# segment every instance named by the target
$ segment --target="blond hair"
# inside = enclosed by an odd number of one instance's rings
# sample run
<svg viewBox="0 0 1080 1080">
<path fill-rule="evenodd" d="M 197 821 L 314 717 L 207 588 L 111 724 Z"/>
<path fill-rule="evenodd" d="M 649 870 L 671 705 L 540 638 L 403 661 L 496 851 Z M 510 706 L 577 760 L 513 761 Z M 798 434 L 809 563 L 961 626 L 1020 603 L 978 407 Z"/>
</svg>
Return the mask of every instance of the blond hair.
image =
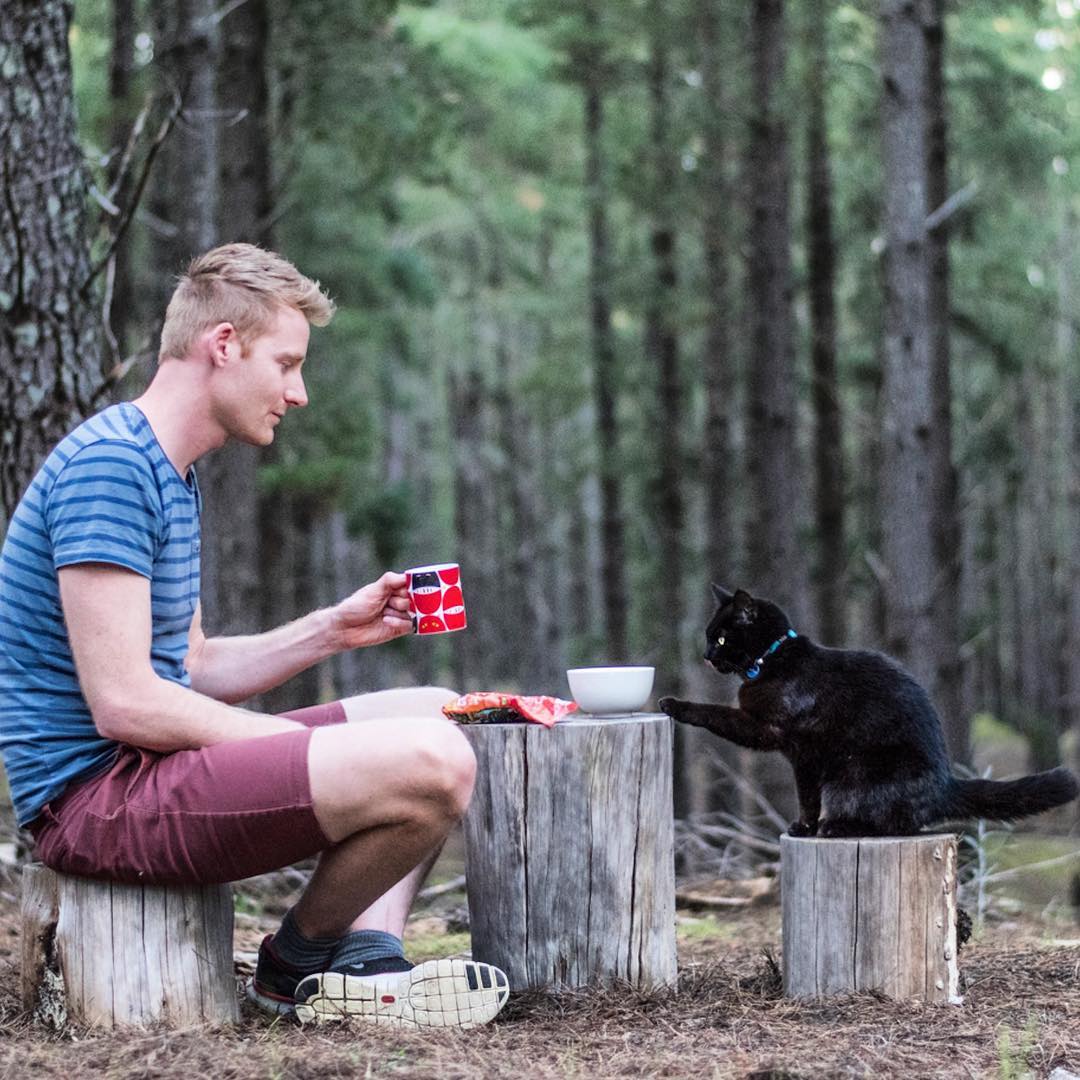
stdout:
<svg viewBox="0 0 1080 1080">
<path fill-rule="evenodd" d="M 232 323 L 244 350 L 255 339 L 270 328 L 281 305 L 292 307 L 304 315 L 311 325 L 325 326 L 334 314 L 334 303 L 322 290 L 317 282 L 303 275 L 289 262 L 277 254 L 247 243 L 233 243 L 217 247 L 193 260 L 180 279 L 168 305 L 162 330 L 159 359 L 187 357 L 201 333 L 222 322 Z"/>
</svg>

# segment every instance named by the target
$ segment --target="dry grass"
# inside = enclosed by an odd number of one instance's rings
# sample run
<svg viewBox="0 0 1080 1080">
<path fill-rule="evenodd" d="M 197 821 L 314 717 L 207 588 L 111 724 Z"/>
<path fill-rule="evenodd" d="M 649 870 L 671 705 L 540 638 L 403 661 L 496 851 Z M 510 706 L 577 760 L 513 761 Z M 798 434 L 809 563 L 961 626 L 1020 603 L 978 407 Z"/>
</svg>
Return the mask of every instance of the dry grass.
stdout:
<svg viewBox="0 0 1080 1080">
<path fill-rule="evenodd" d="M 1080 946 L 1052 939 L 1044 923 L 1030 918 L 991 927 L 961 954 L 966 1000 L 961 1007 L 889 1002 L 868 994 L 808 1004 L 782 998 L 774 957 L 779 947 L 779 913 L 775 907 L 684 919 L 680 936 L 681 982 L 678 993 L 642 994 L 628 990 L 516 996 L 495 1024 L 470 1033 L 404 1033 L 353 1026 L 302 1030 L 289 1022 L 271 1022 L 246 1008 L 236 1029 L 177 1033 L 155 1032 L 107 1035 L 69 1029 L 57 1034 L 38 1028 L 21 1012 L 17 997 L 17 932 L 12 893 L 5 889 L 0 902 L 0 962 L 8 974 L 0 990 L 0 1077 L 61 1077 L 65 1080 L 206 1077 L 216 1080 L 329 1080 L 340 1077 L 444 1078 L 509 1077 L 549 1078 L 652 1077 L 756 1078 L 889 1077 L 1045 1077 L 1058 1065 L 1080 1072 Z M 414 923 L 412 938 L 422 955 L 438 953 L 438 916 Z M 242 918 L 236 945 L 246 952 L 274 919 Z M 1053 932 L 1078 936 L 1077 928 L 1060 923 Z M 451 950 L 461 945 L 461 935 L 446 940 Z"/>
</svg>

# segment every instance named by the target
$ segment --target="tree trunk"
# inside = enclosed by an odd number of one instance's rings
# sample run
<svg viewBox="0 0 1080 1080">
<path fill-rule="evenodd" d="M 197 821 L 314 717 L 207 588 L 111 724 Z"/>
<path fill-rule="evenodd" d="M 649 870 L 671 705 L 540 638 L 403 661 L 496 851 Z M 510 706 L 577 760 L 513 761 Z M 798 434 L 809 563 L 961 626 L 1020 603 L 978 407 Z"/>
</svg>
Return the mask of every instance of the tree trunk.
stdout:
<svg viewBox="0 0 1080 1080">
<path fill-rule="evenodd" d="M 812 395 L 814 417 L 815 513 L 818 548 L 815 606 L 819 637 L 828 645 L 846 645 L 845 602 L 846 598 L 845 477 L 840 388 L 837 375 L 835 282 L 836 276 L 836 247 L 833 235 L 831 166 L 827 129 L 826 89 L 828 68 L 827 17 L 830 5 L 824 0 L 817 0 L 809 6 L 805 23 L 806 38 L 807 178 L 807 247 L 811 345 Z"/>
<path fill-rule="evenodd" d="M 1062 578 L 1065 583 L 1064 599 L 1062 664 L 1064 671 L 1062 683 L 1062 728 L 1069 733 L 1072 752 L 1070 764 L 1080 772 L 1080 665 L 1075 661 L 1080 655 L 1080 546 L 1080 530 L 1074 526 L 1080 519 L 1080 359 L 1078 355 L 1076 330 L 1071 316 L 1076 307 L 1075 278 L 1075 243 L 1078 232 L 1076 214 L 1070 207 L 1065 211 L 1059 268 L 1059 316 L 1058 349 L 1060 368 L 1060 395 L 1063 406 L 1062 442 L 1066 456 L 1062 493 L 1065 521 L 1072 524 L 1067 529 Z M 1076 820 L 1080 823 L 1080 802 L 1073 804 Z"/>
<path fill-rule="evenodd" d="M 675 202 L 677 198 L 676 151 L 670 143 L 671 115 L 669 86 L 669 18 L 660 0 L 650 0 L 646 21 L 651 30 L 648 86 L 651 108 L 650 135 L 652 166 L 652 222 L 650 234 L 653 279 L 645 315 L 645 350 L 658 408 L 651 428 L 654 441 L 650 506 L 658 556 L 654 559 L 652 611 L 665 613 L 662 624 L 654 624 L 659 638 L 650 642 L 657 669 L 657 680 L 667 693 L 681 695 L 684 687 L 682 648 L 684 611 L 683 552 L 685 521 L 683 486 L 685 464 L 682 446 L 686 416 L 678 334 L 678 280 Z M 675 734 L 674 757 L 675 816 L 685 817 L 694 802 L 689 730 L 678 724 Z"/>
<path fill-rule="evenodd" d="M 216 239 L 272 245 L 271 224 L 272 201 L 266 60 L 268 30 L 265 0 L 248 0 L 221 19 L 218 52 L 220 59 L 214 91 L 220 120 L 206 120 L 208 126 L 222 125 L 222 134 L 227 130 L 228 152 L 221 155 L 218 181 Z M 259 545 L 258 466 L 273 459 L 255 447 L 233 441 L 207 457 L 199 468 L 204 500 L 203 587 L 203 622 L 209 633 L 236 634 L 262 628 L 253 626 L 261 580 L 277 580 L 277 568 L 262 558 Z M 301 598 L 300 609 L 289 614 L 293 618 L 311 607 L 311 598 Z"/>
<path fill-rule="evenodd" d="M 599 453 L 599 470 L 602 516 L 602 587 L 606 652 L 612 663 L 624 662 L 628 656 L 627 633 L 627 610 L 628 604 L 625 529 L 622 506 L 622 487 L 616 407 L 617 391 L 617 356 L 611 324 L 611 298 L 612 273 L 609 229 L 607 219 L 608 188 L 606 156 L 603 145 L 604 127 L 604 92 L 601 49 L 596 48 L 590 62 L 583 64 L 585 132 L 585 196 L 589 232 L 590 266 L 589 282 L 593 361 L 593 383 Z M 590 0 L 583 15 L 588 32 L 595 37 L 600 29 L 594 0 Z"/>
<path fill-rule="evenodd" d="M 730 325 L 734 313 L 730 269 L 735 244 L 730 209 L 734 200 L 734 185 L 729 178 L 733 138 L 728 125 L 735 96 L 724 76 L 734 52 L 723 33 L 731 21 L 723 0 L 698 0 L 696 13 L 702 87 L 702 152 L 700 162 L 702 240 L 707 308 L 700 377 L 705 397 L 705 416 L 700 470 L 704 507 L 704 563 L 707 577 L 692 590 L 692 610 L 699 611 L 695 647 L 713 610 L 714 600 L 707 579 L 730 588 L 739 579 L 742 563 L 734 506 L 737 496 L 732 465 L 736 451 L 732 430 L 738 390 L 738 372 L 732 348 Z M 725 740 L 699 739 L 689 752 L 703 764 L 705 790 L 699 810 L 738 810 L 738 797 L 727 796 L 728 783 L 709 763 L 715 755 L 736 769 L 740 750 Z M 726 703 L 733 703 L 733 696 L 706 666 L 696 663 L 689 666 L 688 694 L 694 699 L 714 699 L 727 692 Z M 695 730 L 691 736 L 706 734 Z"/>
<path fill-rule="evenodd" d="M 923 106 L 926 83 L 926 42 L 916 8 L 906 0 L 882 0 L 880 42 L 883 88 L 882 108 L 885 187 L 886 281 L 882 473 L 880 487 L 882 509 L 886 650 L 905 664 L 929 691 L 937 680 L 937 637 L 933 624 L 937 566 L 928 524 L 936 520 L 934 430 L 935 421 L 926 226 L 926 129 Z"/>
<path fill-rule="evenodd" d="M 727 93 L 722 72 L 724 56 L 720 34 L 725 19 L 720 0 L 699 0 L 698 19 L 704 111 L 702 125 L 703 151 L 701 160 L 703 241 L 707 311 L 702 365 L 706 402 L 702 471 L 705 503 L 705 566 L 715 583 L 729 586 L 736 578 L 738 559 L 732 504 L 735 494 L 731 466 L 733 450 L 731 405 L 737 386 L 737 372 L 731 350 L 729 327 L 733 312 L 729 268 L 733 240 L 728 225 L 733 189 L 727 178 L 729 143 L 725 120 L 731 109 L 731 95 Z M 712 605 L 711 592 L 702 587 L 702 603 Z"/>
<path fill-rule="evenodd" d="M 132 105 L 131 83 L 134 70 L 134 40 L 137 26 L 134 0 L 112 0 L 112 42 L 109 64 L 110 132 L 110 161 L 107 175 L 110 183 L 115 189 L 113 202 L 122 209 L 127 206 L 132 196 L 132 178 L 130 169 L 125 177 L 119 173 L 124 164 L 124 153 L 134 119 Z M 116 351 L 114 362 L 125 360 L 130 348 L 130 328 L 136 315 L 136 298 L 132 278 L 130 233 L 120 239 L 115 252 L 111 272 L 111 291 L 107 317 Z"/>
<path fill-rule="evenodd" d="M 927 687 L 940 712 L 950 753 L 955 761 L 970 762 L 969 721 L 961 702 L 960 631 L 961 523 L 957 498 L 958 480 L 952 452 L 952 388 L 949 326 L 950 297 L 949 226 L 947 218 L 927 234 L 928 296 L 932 410 L 931 440 L 933 516 L 931 524 L 935 581 L 931 630 L 936 640 L 932 651 L 936 661 L 932 683 Z M 926 45 L 926 81 L 927 215 L 932 214 L 944 204 L 948 195 L 947 105 L 944 81 L 945 0 L 924 0 L 924 34 Z"/>
<path fill-rule="evenodd" d="M 1022 464 L 1014 521 L 1016 560 L 1011 565 L 1011 576 L 1015 584 L 1018 646 L 1015 652 L 1018 666 L 1016 709 L 1017 724 L 1028 738 L 1032 768 L 1040 770 L 1059 764 L 1057 712 L 1059 694 L 1057 684 L 1057 657 L 1060 640 L 1056 632 L 1058 610 L 1052 596 L 1052 529 L 1046 527 L 1052 519 L 1047 481 L 1051 468 L 1051 449 L 1055 440 L 1049 428 L 1052 422 L 1044 397 L 1046 377 L 1039 364 L 1026 364 L 1018 382 L 1019 406 L 1016 413 Z"/>
<path fill-rule="evenodd" d="M 748 167 L 751 196 L 750 248 L 747 281 L 751 311 L 746 469 L 753 508 L 747 544 L 751 585 L 779 603 L 799 627 L 807 628 L 812 614 L 807 603 L 805 561 L 798 540 L 802 501 L 803 473 L 797 445 L 796 418 L 796 382 L 792 335 L 792 289 L 789 211 L 790 170 L 786 119 L 784 10 L 782 0 L 754 0 L 751 10 L 751 53 L 754 75 Z"/>
<path fill-rule="evenodd" d="M 3 81 L 0 85 L 0 139 L 5 149 L 0 161 L 0 518 L 7 520 L 48 450 L 92 411 L 103 377 L 100 347 L 100 321 L 87 286 L 91 267 L 85 213 L 88 184 L 76 130 L 68 39 L 71 5 L 57 0 L 13 0 L 0 7 L 0 48 L 5 56 Z"/>
<path fill-rule="evenodd" d="M 277 521 L 263 534 L 273 553 L 267 555 L 279 569 L 280 577 L 265 584 L 262 594 L 271 611 L 265 625 L 277 626 L 318 605 L 323 591 L 320 575 L 323 569 L 317 554 L 317 536 L 326 526 L 327 510 L 319 496 L 299 491 L 281 491 L 272 502 Z M 315 704 L 320 700 L 322 672 L 318 666 L 299 673 L 282 686 L 273 689 L 261 696 L 261 708 L 276 713 Z"/>
<path fill-rule="evenodd" d="M 179 121 L 160 152 L 154 212 L 165 228 L 164 242 L 154 246 L 161 251 L 163 285 L 167 287 L 190 259 L 216 245 L 220 235 L 218 230 L 221 168 L 219 103 L 216 86 L 220 59 L 220 30 L 215 16 L 217 0 L 189 0 L 178 4 L 152 0 L 151 5 L 155 35 L 155 70 L 160 90 L 167 95 L 178 95 L 183 103 Z"/>
<path fill-rule="evenodd" d="M 459 690 L 482 689 L 489 670 L 489 630 L 484 620 L 475 618 L 479 611 L 487 610 L 487 576 L 484 572 L 485 531 L 490 520 L 486 513 L 488 480 L 480 458 L 486 429 L 483 415 L 485 392 L 482 375 L 474 367 L 461 376 L 450 373 L 449 392 L 453 430 L 453 441 L 456 451 L 454 512 L 456 540 L 464 583 L 475 582 L 475 588 L 465 587 L 467 610 L 471 611 L 470 628 L 454 642 L 455 677 Z M 476 573 L 469 572 L 475 566 Z"/>
<path fill-rule="evenodd" d="M 747 180 L 751 210 L 747 283 L 750 316 L 745 470 L 751 507 L 746 544 L 750 585 L 783 607 L 798 630 L 815 632 L 806 590 L 806 561 L 798 540 L 804 478 L 796 431 L 796 380 L 792 334 L 792 290 L 789 206 L 790 175 L 785 94 L 786 45 L 783 0 L 754 0 L 751 9 L 750 53 L 754 70 Z M 789 766 L 778 754 L 752 755 L 753 770 L 766 797 L 783 815 L 795 807 Z"/>
</svg>

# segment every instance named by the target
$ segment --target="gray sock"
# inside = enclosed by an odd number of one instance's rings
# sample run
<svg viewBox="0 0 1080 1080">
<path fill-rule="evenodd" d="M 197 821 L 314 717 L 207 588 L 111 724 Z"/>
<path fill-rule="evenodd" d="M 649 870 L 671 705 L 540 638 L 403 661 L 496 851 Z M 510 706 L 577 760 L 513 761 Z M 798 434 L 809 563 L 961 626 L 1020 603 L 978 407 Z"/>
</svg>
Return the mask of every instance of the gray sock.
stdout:
<svg viewBox="0 0 1080 1080">
<path fill-rule="evenodd" d="M 293 910 L 289 909 L 272 942 L 273 950 L 280 960 L 304 974 L 310 974 L 327 970 L 333 953 L 341 939 L 333 937 L 311 939 L 304 936 L 298 928 L 293 915 Z"/>
<path fill-rule="evenodd" d="M 404 958 L 404 951 L 401 939 L 387 932 L 375 930 L 361 930 L 348 933 L 337 944 L 330 959 L 330 969 L 339 969 L 344 966 L 360 964 L 390 957 Z"/>
</svg>

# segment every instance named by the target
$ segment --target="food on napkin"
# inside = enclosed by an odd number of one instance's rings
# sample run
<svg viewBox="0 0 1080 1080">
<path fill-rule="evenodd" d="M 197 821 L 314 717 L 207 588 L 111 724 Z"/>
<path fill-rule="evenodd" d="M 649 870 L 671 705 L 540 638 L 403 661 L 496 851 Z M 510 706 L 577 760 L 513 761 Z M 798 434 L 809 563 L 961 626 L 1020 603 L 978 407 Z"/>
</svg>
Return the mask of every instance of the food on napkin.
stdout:
<svg viewBox="0 0 1080 1080">
<path fill-rule="evenodd" d="M 548 696 L 532 695 L 516 695 L 494 692 L 476 692 L 462 695 L 455 701 L 443 706 L 443 712 L 450 719 L 463 724 L 535 722 L 550 728 L 560 719 L 578 708 L 577 703 Z"/>
</svg>

